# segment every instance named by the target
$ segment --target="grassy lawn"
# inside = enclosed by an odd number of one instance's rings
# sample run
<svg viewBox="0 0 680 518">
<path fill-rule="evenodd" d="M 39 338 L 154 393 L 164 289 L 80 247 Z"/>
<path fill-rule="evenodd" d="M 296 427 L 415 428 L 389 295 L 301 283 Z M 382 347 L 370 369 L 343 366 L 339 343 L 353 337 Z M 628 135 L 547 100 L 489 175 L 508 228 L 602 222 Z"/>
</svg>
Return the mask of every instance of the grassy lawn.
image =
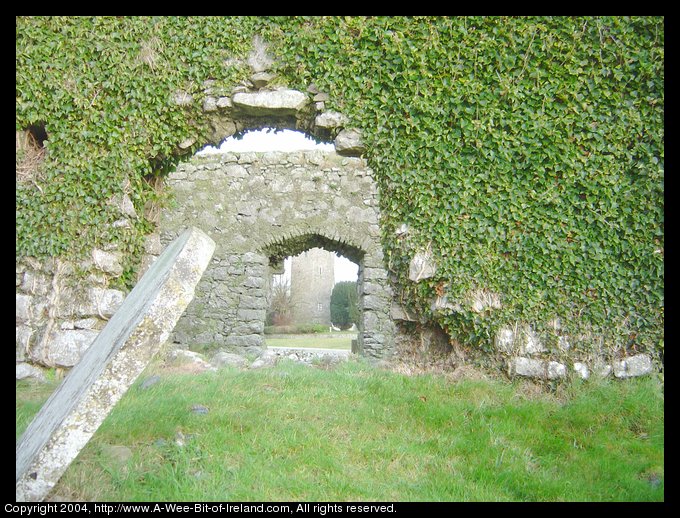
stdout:
<svg viewBox="0 0 680 518">
<path fill-rule="evenodd" d="M 339 334 L 310 334 L 288 335 L 278 335 L 266 336 L 265 341 L 267 346 L 291 347 L 310 348 L 321 348 L 351 350 L 351 340 L 356 338 L 356 333 L 341 333 Z"/>
<path fill-rule="evenodd" d="M 651 378 L 627 381 L 573 382 L 554 391 L 539 390 L 528 382 L 454 380 L 432 375 L 408 376 L 372 368 L 359 361 L 348 361 L 329 371 L 283 361 L 274 368 L 241 371 L 231 368 L 199 374 L 169 374 L 151 367 L 125 395 L 56 486 L 55 493 L 72 499 L 104 501 L 664 501 L 664 397 L 659 381 Z M 55 386 L 17 382 L 16 419 L 17 437 Z M 123 445 L 133 450 L 131 459 L 116 462 L 105 454 L 107 445 Z M 144 390 L 138 388 L 142 379 L 158 371 L 162 381 Z M 208 414 L 191 413 L 194 404 L 207 406 Z"/>
</svg>

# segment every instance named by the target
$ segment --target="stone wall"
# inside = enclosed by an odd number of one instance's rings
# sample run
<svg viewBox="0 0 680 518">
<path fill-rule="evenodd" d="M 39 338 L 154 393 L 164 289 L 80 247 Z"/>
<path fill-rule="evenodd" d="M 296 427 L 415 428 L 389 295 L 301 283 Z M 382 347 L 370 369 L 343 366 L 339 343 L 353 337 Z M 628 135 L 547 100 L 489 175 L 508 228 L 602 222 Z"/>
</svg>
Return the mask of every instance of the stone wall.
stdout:
<svg viewBox="0 0 680 518">
<path fill-rule="evenodd" d="M 261 348 L 271 272 L 280 270 L 282 259 L 319 246 L 342 254 L 359 265 L 358 285 L 361 316 L 357 351 L 369 357 L 386 358 L 395 354 L 395 321 L 422 322 L 421 316 L 393 301 L 380 245 L 378 194 L 372 173 L 360 156 L 367 151 L 359 131 L 345 125 L 350 123 L 345 115 L 325 109 L 329 96 L 310 83 L 306 92 L 271 86 L 275 78 L 265 43 L 258 39 L 248 63 L 253 73 L 248 82 L 226 90 L 212 80 L 203 82 L 203 97 L 178 90 L 169 101 L 183 107 L 201 101 L 205 119 L 198 124 L 209 129 L 207 139 L 213 145 L 243 130 L 267 127 L 297 129 L 321 139 L 334 142 L 337 154 L 316 151 L 303 153 L 243 153 L 191 159 L 168 176 L 167 187 L 174 192 L 175 202 L 161 213 L 160 233 L 148 236 L 140 276 L 163 247 L 189 226 L 198 226 L 216 241 L 217 249 L 192 302 L 175 329 L 174 340 L 182 345 L 237 348 L 241 353 L 250 347 Z M 29 258 L 16 262 L 16 344 L 17 376 L 36 373 L 34 365 L 69 367 L 75 364 L 126 295 L 108 286 L 122 271 L 120 254 L 114 249 L 93 250 L 90 260 L 76 264 L 53 259 L 39 261 Z M 528 325 L 502 328 L 493 342 L 510 375 L 560 379 L 571 371 L 585 378 L 592 373 L 628 377 L 652 373 L 654 366 L 649 355 L 583 357 L 569 347 L 568 337 L 559 336 L 555 347 L 549 348 L 538 341 Z M 502 296 L 484 290 L 468 294 L 465 300 L 449 300 L 446 291 L 431 303 L 433 316 L 467 307 L 479 312 L 500 307 Z M 408 271 L 412 283 L 434 276 L 437 269 L 436 259 L 428 249 L 415 251 Z M 199 130 L 178 144 L 177 156 L 189 156 L 205 139 Z M 121 219 L 114 224 L 126 225 L 126 219 L 137 217 L 126 194 L 110 200 L 120 207 Z M 410 230 L 403 224 L 391 238 L 402 239 Z"/>
<path fill-rule="evenodd" d="M 289 153 L 229 153 L 196 158 L 179 166 L 166 180 L 175 201 L 161 213 L 161 241 L 168 242 L 189 225 L 196 226 L 211 236 L 218 244 L 213 259 L 197 289 L 196 297 L 175 329 L 174 340 L 184 346 L 245 349 L 263 347 L 268 293 L 272 272 L 277 271 L 285 257 L 316 247 L 340 253 L 360 265 L 358 279 L 362 317 L 359 327 L 358 352 L 367 356 L 384 358 L 392 355 L 395 329 L 389 314 L 392 296 L 383 262 L 380 240 L 378 193 L 372 172 L 362 158 L 344 157 L 334 152 L 309 151 Z"/>
<path fill-rule="evenodd" d="M 108 320 L 123 302 L 125 295 L 123 291 L 107 288 L 108 281 L 112 275 L 120 275 L 120 257 L 119 253 L 95 249 L 90 260 L 74 263 L 53 259 L 42 261 L 28 258 L 16 263 L 16 348 L 17 378 L 41 375 L 36 365 L 49 367 L 70 368 L 78 362 L 83 352 L 89 347 Z"/>
</svg>

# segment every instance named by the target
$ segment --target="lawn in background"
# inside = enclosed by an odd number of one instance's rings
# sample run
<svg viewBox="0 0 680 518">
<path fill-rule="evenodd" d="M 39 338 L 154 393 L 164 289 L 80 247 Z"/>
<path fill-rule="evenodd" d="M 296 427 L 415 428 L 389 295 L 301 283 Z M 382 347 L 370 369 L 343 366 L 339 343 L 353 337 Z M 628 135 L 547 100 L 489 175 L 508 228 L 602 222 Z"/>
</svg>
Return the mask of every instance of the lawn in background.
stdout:
<svg viewBox="0 0 680 518">
<path fill-rule="evenodd" d="M 265 342 L 267 346 L 284 347 L 309 348 L 319 348 L 334 349 L 351 350 L 351 341 L 357 337 L 356 333 L 327 333 L 323 334 L 302 334 L 280 335 L 265 335 Z"/>
</svg>

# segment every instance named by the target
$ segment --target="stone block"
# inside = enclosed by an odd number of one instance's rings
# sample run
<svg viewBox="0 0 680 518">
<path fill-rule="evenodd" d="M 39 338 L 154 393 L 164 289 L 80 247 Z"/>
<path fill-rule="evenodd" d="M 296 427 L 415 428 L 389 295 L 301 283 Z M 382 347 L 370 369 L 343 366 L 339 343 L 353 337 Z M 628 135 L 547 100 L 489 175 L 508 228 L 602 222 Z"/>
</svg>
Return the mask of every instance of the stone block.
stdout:
<svg viewBox="0 0 680 518">
<path fill-rule="evenodd" d="M 242 295 L 240 298 L 240 302 L 239 306 L 244 309 L 263 310 L 267 310 L 267 302 L 265 298 L 260 296 Z"/>
<path fill-rule="evenodd" d="M 45 381 L 45 375 L 42 369 L 34 366 L 27 363 L 16 363 L 16 379 L 19 380 L 30 378 L 36 379 L 41 381 Z"/>
<path fill-rule="evenodd" d="M 502 308 L 500 295 L 487 290 L 483 289 L 481 290 L 477 290 L 470 292 L 467 296 L 468 302 L 473 312 L 481 313 L 490 309 L 498 309 Z"/>
<path fill-rule="evenodd" d="M 247 62 L 251 69 L 256 73 L 263 72 L 269 70 L 274 63 L 274 58 L 268 53 L 268 44 L 260 35 L 254 35 L 252 42 L 252 49 L 247 59 Z"/>
<path fill-rule="evenodd" d="M 315 125 L 321 128 L 328 129 L 332 129 L 344 126 L 348 121 L 347 117 L 340 113 L 332 111 L 328 111 L 318 115 L 315 119 Z"/>
<path fill-rule="evenodd" d="M 210 118 L 210 124 L 212 131 L 210 136 L 213 141 L 219 142 L 235 134 L 237 130 L 235 123 L 232 120 L 220 117 L 217 113 Z"/>
<path fill-rule="evenodd" d="M 310 101 L 309 97 L 304 93 L 299 91 L 287 89 L 270 91 L 263 91 L 252 93 L 236 93 L 232 98 L 232 102 L 234 106 L 249 115 L 258 116 L 269 116 L 294 115 L 305 107 Z"/>
<path fill-rule="evenodd" d="M 236 347 L 240 348 L 257 347 L 262 347 L 264 344 L 264 337 L 260 334 L 250 334 L 252 335 L 237 336 L 233 335 L 229 336 L 225 339 L 225 345 L 228 347 Z"/>
<path fill-rule="evenodd" d="M 219 97 L 216 102 L 217 108 L 222 109 L 231 108 L 233 105 L 230 97 Z"/>
<path fill-rule="evenodd" d="M 189 148 L 197 141 L 197 137 L 193 136 L 190 136 L 183 140 L 178 144 L 179 148 L 184 150 Z"/>
<path fill-rule="evenodd" d="M 109 203 L 118 209 L 122 215 L 126 216 L 133 219 L 137 218 L 137 214 L 132 201 L 127 194 L 119 194 L 111 197 Z"/>
<path fill-rule="evenodd" d="M 231 331 L 235 334 L 241 335 L 260 334 L 264 332 L 264 321 L 248 321 L 235 326 Z"/>
<path fill-rule="evenodd" d="M 495 349 L 501 352 L 507 354 L 514 352 L 515 342 L 515 335 L 514 330 L 508 327 L 500 329 L 497 333 L 494 340 Z"/>
<path fill-rule="evenodd" d="M 90 330 L 97 329 L 99 325 L 100 320 L 93 318 L 88 318 L 84 319 L 80 319 L 73 322 L 75 329 L 79 329 Z"/>
<path fill-rule="evenodd" d="M 89 330 L 77 330 L 62 330 L 51 333 L 46 346 L 47 352 L 44 356 L 40 358 L 40 363 L 50 366 L 71 367 L 77 364 L 83 354 L 91 345 L 99 334 L 99 331 Z"/>
<path fill-rule="evenodd" d="M 433 277 L 438 269 L 432 253 L 429 249 L 418 251 L 412 258 L 409 265 L 409 279 L 414 282 Z"/>
<path fill-rule="evenodd" d="M 147 236 L 144 240 L 144 252 L 151 255 L 160 255 L 163 250 L 163 245 L 161 245 L 161 238 L 158 233 L 154 233 Z"/>
<path fill-rule="evenodd" d="M 519 376 L 543 379 L 556 379 L 566 376 L 566 367 L 558 362 L 541 360 L 524 357 L 513 357 L 509 363 L 509 376 Z"/>
<path fill-rule="evenodd" d="M 16 323 L 19 324 L 25 323 L 31 320 L 31 309 L 32 305 L 33 297 L 29 295 L 20 294 L 16 294 Z"/>
<path fill-rule="evenodd" d="M 594 361 L 592 372 L 596 375 L 601 378 L 605 378 L 611 374 L 613 370 L 612 366 L 600 358 L 599 358 Z"/>
<path fill-rule="evenodd" d="M 588 367 L 585 363 L 581 362 L 574 362 L 573 367 L 576 374 L 582 379 L 588 379 L 590 375 L 590 372 Z"/>
<path fill-rule="evenodd" d="M 521 353 L 530 355 L 539 354 L 547 350 L 537 334 L 533 330 L 530 326 L 525 326 L 522 330 L 522 336 L 523 342 L 520 349 Z"/>
<path fill-rule="evenodd" d="M 262 88 L 266 86 L 277 77 L 276 74 L 270 72 L 266 72 L 257 72 L 253 74 L 250 78 L 250 80 L 257 89 Z"/>
<path fill-rule="evenodd" d="M 34 332 L 30 326 L 16 325 L 16 361 L 23 361 L 26 356 L 26 352 L 29 351 L 32 344 Z"/>
<path fill-rule="evenodd" d="M 175 91 L 172 96 L 172 102 L 179 106 L 187 106 L 193 103 L 193 96 L 185 91 Z"/>
<path fill-rule="evenodd" d="M 360 131 L 353 129 L 344 129 L 339 132 L 334 142 L 337 155 L 338 154 L 344 156 L 360 156 L 367 151 L 361 135 Z"/>
<path fill-rule="evenodd" d="M 278 359 L 278 355 L 274 351 L 270 350 L 265 350 L 250 366 L 251 369 L 257 369 L 265 367 L 270 367 L 276 364 Z"/>
<path fill-rule="evenodd" d="M 645 354 L 640 354 L 628 357 L 623 359 L 624 360 L 614 362 L 613 368 L 615 377 L 620 378 L 625 378 L 636 377 L 646 375 L 651 373 L 653 369 L 653 364 L 650 356 Z"/>
<path fill-rule="evenodd" d="M 217 111 L 218 107 L 217 106 L 217 99 L 213 97 L 206 97 L 203 102 L 203 111 L 208 112 Z"/>
<path fill-rule="evenodd" d="M 118 252 L 109 252 L 98 249 L 93 249 L 92 253 L 92 257 L 95 265 L 99 270 L 117 277 L 123 273 L 122 260 L 122 253 Z"/>
<path fill-rule="evenodd" d="M 242 321 L 248 322 L 249 321 L 259 321 L 264 320 L 265 312 L 264 310 L 256 310 L 239 308 L 237 312 L 237 318 Z"/>
<path fill-rule="evenodd" d="M 562 335 L 558 336 L 558 349 L 565 352 L 569 351 L 571 348 L 571 344 L 568 336 L 567 336 Z"/>
<path fill-rule="evenodd" d="M 21 286 L 21 290 L 32 295 L 46 295 L 51 289 L 51 280 L 43 274 L 32 271 L 26 271 L 23 275 Z"/>
<path fill-rule="evenodd" d="M 441 296 L 437 296 L 431 305 L 432 311 L 437 313 L 444 314 L 449 314 L 462 311 L 462 306 L 455 302 L 450 301 L 448 296 L 449 295 L 445 294 Z"/>
<path fill-rule="evenodd" d="M 547 379 L 553 379 L 562 378 L 566 376 L 566 366 L 558 362 L 553 361 L 549 361 L 547 365 Z"/>
<path fill-rule="evenodd" d="M 363 306 L 365 310 L 382 310 L 386 308 L 389 302 L 380 297 L 373 295 L 365 295 L 363 298 Z"/>
<path fill-rule="evenodd" d="M 122 304 L 125 297 L 124 293 L 120 290 L 100 288 L 91 288 L 87 290 L 85 298 L 77 307 L 76 313 L 84 317 L 92 316 L 100 316 L 106 318 L 113 316 Z"/>
</svg>

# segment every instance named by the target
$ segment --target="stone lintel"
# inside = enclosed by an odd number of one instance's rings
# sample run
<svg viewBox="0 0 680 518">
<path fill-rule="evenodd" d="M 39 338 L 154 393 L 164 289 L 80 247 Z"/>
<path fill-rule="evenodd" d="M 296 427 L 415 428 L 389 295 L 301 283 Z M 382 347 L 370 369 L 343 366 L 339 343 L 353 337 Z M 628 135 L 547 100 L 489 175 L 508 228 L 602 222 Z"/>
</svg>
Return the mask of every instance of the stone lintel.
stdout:
<svg viewBox="0 0 680 518">
<path fill-rule="evenodd" d="M 274 116 L 290 114 L 294 114 L 303 109 L 309 102 L 309 98 L 305 93 L 294 90 L 286 89 L 281 90 L 236 93 L 232 99 L 233 106 L 250 115 L 261 116 Z"/>
</svg>

